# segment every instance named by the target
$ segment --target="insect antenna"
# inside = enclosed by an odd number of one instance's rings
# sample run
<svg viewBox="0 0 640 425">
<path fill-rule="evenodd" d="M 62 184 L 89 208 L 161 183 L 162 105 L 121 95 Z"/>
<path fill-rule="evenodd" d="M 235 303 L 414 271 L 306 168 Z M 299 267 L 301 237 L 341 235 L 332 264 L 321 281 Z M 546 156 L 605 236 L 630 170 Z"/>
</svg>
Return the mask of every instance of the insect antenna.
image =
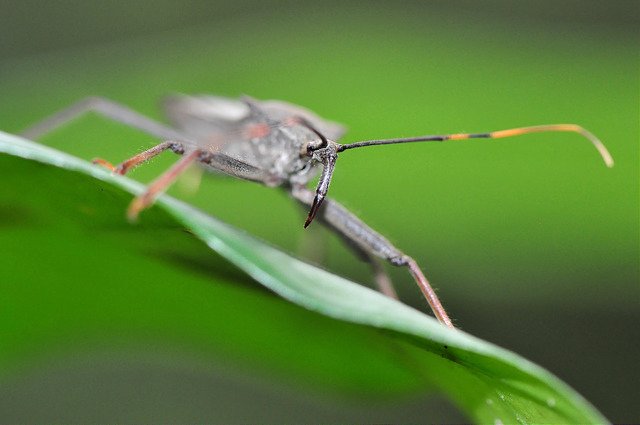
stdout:
<svg viewBox="0 0 640 425">
<path fill-rule="evenodd" d="M 453 140 L 480 139 L 495 139 L 504 138 L 539 132 L 575 132 L 587 138 L 594 146 L 598 151 L 607 167 L 612 167 L 614 163 L 612 156 L 604 145 L 597 137 L 587 130 L 580 126 L 573 124 L 555 124 L 551 125 L 542 125 L 501 130 L 485 133 L 462 133 L 438 135 L 431 135 L 403 138 L 372 140 L 362 141 L 338 146 L 337 152 L 341 152 L 350 149 L 369 146 L 406 143 L 417 142 L 441 142 Z"/>
</svg>

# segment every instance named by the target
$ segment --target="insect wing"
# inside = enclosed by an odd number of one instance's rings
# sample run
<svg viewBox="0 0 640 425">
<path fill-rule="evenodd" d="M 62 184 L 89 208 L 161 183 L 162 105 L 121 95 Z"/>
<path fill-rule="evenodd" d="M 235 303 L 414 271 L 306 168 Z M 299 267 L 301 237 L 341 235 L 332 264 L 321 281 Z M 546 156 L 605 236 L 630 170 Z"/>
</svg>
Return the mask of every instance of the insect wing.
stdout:
<svg viewBox="0 0 640 425">
<path fill-rule="evenodd" d="M 212 135 L 234 135 L 251 117 L 251 111 L 247 104 L 239 100 L 204 95 L 200 96 L 173 95 L 164 99 L 163 106 L 166 115 L 173 125 L 196 140 L 207 140 Z"/>
<path fill-rule="evenodd" d="M 344 126 L 335 122 L 325 120 L 306 108 L 286 102 L 277 100 L 267 100 L 259 102 L 260 106 L 268 115 L 274 119 L 286 122 L 287 118 L 300 117 L 304 119 L 312 125 L 316 129 L 326 137 L 336 142 L 346 131 Z"/>
</svg>

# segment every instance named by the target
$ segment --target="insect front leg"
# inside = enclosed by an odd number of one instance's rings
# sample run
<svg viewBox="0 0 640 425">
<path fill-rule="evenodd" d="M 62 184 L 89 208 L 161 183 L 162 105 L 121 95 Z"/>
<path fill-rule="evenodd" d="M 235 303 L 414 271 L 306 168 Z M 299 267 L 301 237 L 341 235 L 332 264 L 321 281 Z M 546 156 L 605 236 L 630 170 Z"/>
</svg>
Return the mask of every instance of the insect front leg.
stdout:
<svg viewBox="0 0 640 425">
<path fill-rule="evenodd" d="M 357 247 L 371 257 L 381 258 L 396 266 L 406 266 L 427 300 L 434 314 L 439 321 L 450 328 L 455 328 L 433 289 L 413 258 L 403 253 L 384 237 L 372 229 L 341 205 L 330 199 L 325 199 L 323 206 L 318 213 L 323 223 L 342 237 L 351 244 Z M 291 189 L 291 193 L 294 198 L 306 205 L 311 205 L 315 196 L 314 192 L 303 186 L 296 186 Z"/>
<path fill-rule="evenodd" d="M 184 156 L 168 170 L 151 183 L 143 194 L 134 199 L 127 210 L 127 215 L 130 221 L 136 220 L 140 212 L 152 205 L 156 198 L 163 192 L 193 163 L 197 161 L 201 164 L 240 178 L 259 181 L 264 179 L 263 171 L 244 162 L 219 152 L 211 152 L 200 149 L 189 150 L 189 146 L 176 142 L 167 141 L 156 146 L 135 156 L 116 167 L 111 166 L 115 172 L 123 174 L 129 169 L 168 149 Z"/>
<path fill-rule="evenodd" d="M 378 258 L 372 255 L 366 250 L 356 244 L 343 233 L 339 232 L 326 221 L 321 212 L 318 221 L 337 235 L 345 245 L 348 248 L 353 251 L 354 255 L 369 265 L 373 274 L 375 284 L 380 292 L 394 299 L 398 299 L 398 297 L 392 282 Z M 303 208 L 308 208 L 311 204 L 303 202 L 299 202 Z M 318 245 L 314 243 L 314 247 L 317 249 Z"/>
<path fill-rule="evenodd" d="M 185 137 L 170 127 L 149 118 L 123 105 L 105 98 L 99 97 L 88 97 L 52 115 L 24 130 L 20 134 L 26 138 L 34 140 L 47 133 L 67 123 L 88 112 L 94 112 L 130 127 L 136 128 L 144 132 L 162 139 L 169 140 L 181 140 Z"/>
<path fill-rule="evenodd" d="M 203 152 L 197 149 L 185 154 L 171 168 L 161 175 L 148 186 L 145 192 L 134 199 L 129 206 L 127 212 L 127 216 L 131 221 L 135 221 L 141 211 L 152 205 L 156 198 L 168 188 L 193 162 L 197 161 Z"/>
<path fill-rule="evenodd" d="M 118 165 L 116 167 L 108 161 L 101 158 L 96 158 L 92 160 L 93 163 L 107 168 L 117 174 L 123 175 L 135 167 L 169 149 L 178 154 L 182 154 L 184 152 L 184 148 L 181 143 L 169 141 L 165 141 L 124 161 Z"/>
</svg>

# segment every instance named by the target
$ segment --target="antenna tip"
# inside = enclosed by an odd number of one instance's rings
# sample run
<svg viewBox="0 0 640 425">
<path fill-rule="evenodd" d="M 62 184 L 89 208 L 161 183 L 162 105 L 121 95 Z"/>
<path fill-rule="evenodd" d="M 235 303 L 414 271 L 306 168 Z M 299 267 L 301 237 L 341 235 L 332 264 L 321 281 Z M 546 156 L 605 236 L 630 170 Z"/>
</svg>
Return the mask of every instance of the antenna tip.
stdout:
<svg viewBox="0 0 640 425">
<path fill-rule="evenodd" d="M 612 168 L 614 165 L 614 161 L 612 156 L 608 150 L 606 148 L 600 141 L 596 139 L 598 143 L 594 143 L 599 152 L 605 164 L 608 168 Z"/>
<path fill-rule="evenodd" d="M 614 165 L 614 161 L 612 156 L 606 147 L 599 138 L 592 133 L 580 126 L 575 126 L 577 132 L 581 133 L 584 136 L 591 141 L 594 146 L 598 151 L 602 158 L 608 168 L 612 168 Z"/>
</svg>

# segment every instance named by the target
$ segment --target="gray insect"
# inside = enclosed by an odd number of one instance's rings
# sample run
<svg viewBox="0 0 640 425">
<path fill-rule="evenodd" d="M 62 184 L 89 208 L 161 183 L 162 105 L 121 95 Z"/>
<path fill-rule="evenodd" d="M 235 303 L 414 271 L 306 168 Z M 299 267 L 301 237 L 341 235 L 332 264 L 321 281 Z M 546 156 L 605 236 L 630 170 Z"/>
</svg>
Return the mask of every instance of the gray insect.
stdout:
<svg viewBox="0 0 640 425">
<path fill-rule="evenodd" d="M 546 125 L 517 128 L 486 133 L 466 133 L 364 141 L 341 145 L 336 142 L 344 133 L 344 128 L 338 124 L 321 118 L 307 109 L 285 102 L 272 100 L 262 101 L 247 97 L 236 99 L 204 95 L 195 96 L 177 95 L 165 99 L 164 108 L 172 126 L 162 124 L 110 100 L 94 97 L 85 99 L 25 130 L 22 135 L 33 140 L 84 113 L 92 111 L 155 136 L 163 142 L 115 166 L 103 159 L 95 159 L 94 163 L 107 167 L 117 174 L 124 174 L 138 165 L 167 150 L 182 155 L 181 159 L 149 185 L 146 192 L 133 200 L 127 212 L 129 218 L 134 219 L 190 165 L 196 162 L 208 169 L 242 179 L 258 182 L 271 187 L 282 187 L 295 199 L 310 210 L 303 227 L 309 226 L 316 216 L 327 227 L 341 237 L 353 251 L 372 266 L 375 281 L 380 291 L 391 297 L 397 298 L 396 293 L 380 261 L 384 260 L 393 265 L 407 267 L 427 300 L 436 318 L 446 326 L 453 328 L 453 324 L 431 286 L 414 259 L 404 253 L 337 202 L 326 198 L 339 152 L 367 146 L 416 142 L 460 140 L 478 138 L 495 139 L 537 132 L 558 131 L 576 132 L 590 140 L 599 152 L 607 166 L 613 166 L 613 159 L 602 143 L 592 134 L 583 128 L 573 124 Z M 319 172 L 320 176 L 314 192 L 306 186 Z"/>
</svg>

